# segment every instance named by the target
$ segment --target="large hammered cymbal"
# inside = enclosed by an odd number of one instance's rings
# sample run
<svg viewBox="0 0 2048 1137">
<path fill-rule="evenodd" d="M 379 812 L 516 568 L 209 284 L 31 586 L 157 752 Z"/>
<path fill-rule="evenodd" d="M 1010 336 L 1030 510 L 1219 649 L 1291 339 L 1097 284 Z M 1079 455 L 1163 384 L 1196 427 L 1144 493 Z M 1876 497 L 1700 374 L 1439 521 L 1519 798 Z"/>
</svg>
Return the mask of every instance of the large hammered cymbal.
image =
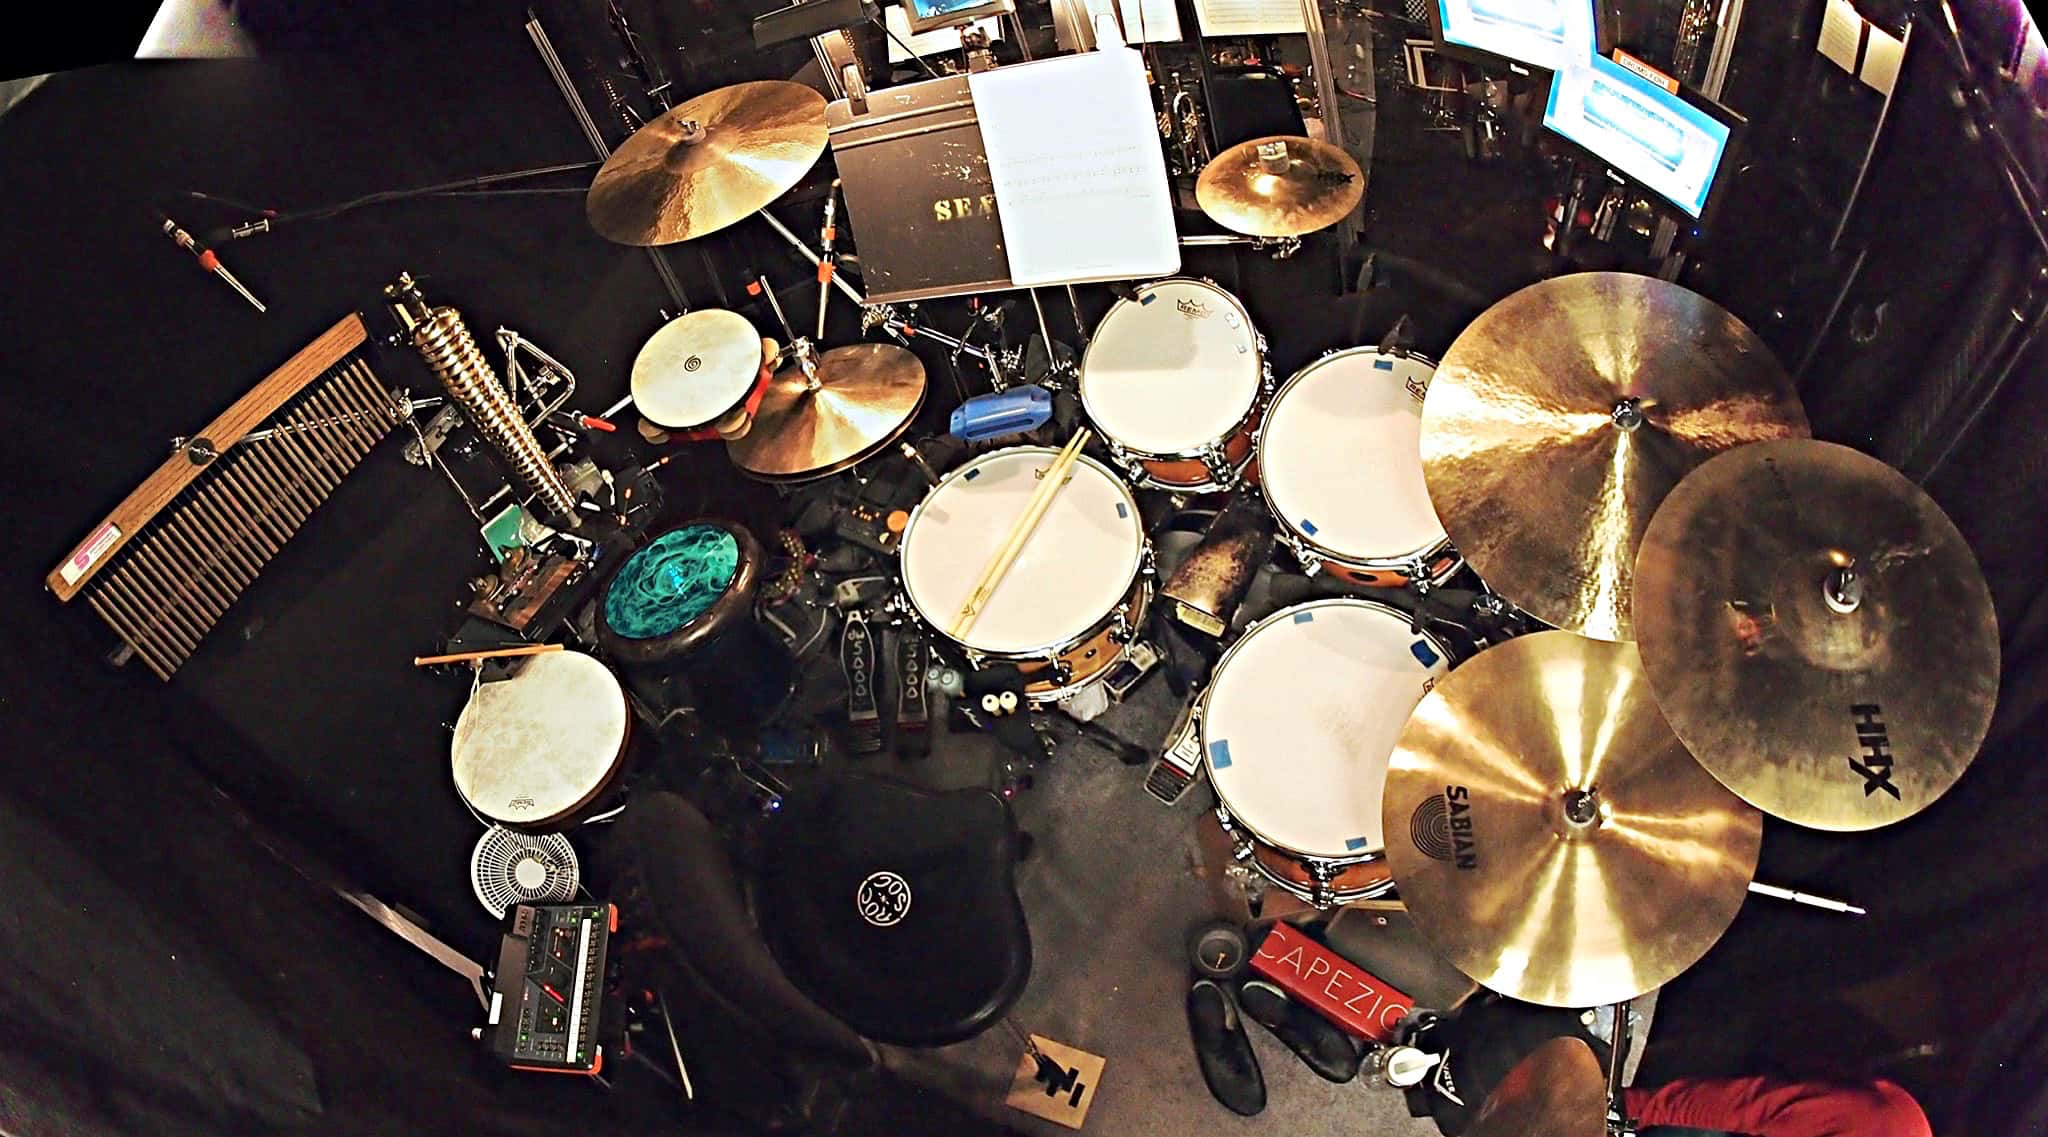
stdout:
<svg viewBox="0 0 2048 1137">
<path fill-rule="evenodd" d="M 727 442 L 729 456 L 744 472 L 769 480 L 802 480 L 829 475 L 849 467 L 900 435 L 922 405 L 926 387 L 924 367 L 912 351 L 894 345 L 867 343 L 833 348 L 817 356 L 814 378 L 793 364 L 771 378 L 746 436 Z"/>
<path fill-rule="evenodd" d="M 1197 203 L 1207 216 L 1234 232 L 1263 237 L 1295 237 L 1322 230 L 1348 216 L 1363 198 L 1364 176 L 1356 161 L 1339 147 L 1304 137 L 1275 136 L 1244 141 L 1216 156 L 1200 171 L 1196 187 Z"/>
<path fill-rule="evenodd" d="M 1631 639 L 1634 556 L 1656 506 L 1685 473 L 1713 454 L 1752 442 L 1809 435 L 1807 420 L 1788 376 L 1766 346 L 1738 319 L 1698 294 L 1656 278 L 1617 273 L 1583 273 L 1546 280 L 1513 293 L 1484 312 L 1458 337 L 1437 368 L 1424 403 L 1420 453 L 1430 500 L 1458 550 L 1492 588 L 1530 614 L 1556 626 L 1608 641 Z"/>
<path fill-rule="evenodd" d="M 1636 615 L 1643 663 L 1666 718 L 1703 765 L 1734 792 L 1768 813 L 1818 829 L 1857 832 L 1893 823 L 1925 809 L 1959 779 L 1987 733 L 1998 691 L 2001 651 L 1992 599 L 1973 553 L 1957 528 L 1927 495 L 1883 463 L 1845 446 L 1793 439 L 1746 448 L 1717 457 L 1688 475 L 1657 510 L 1637 560 Z"/>
<path fill-rule="evenodd" d="M 763 208 L 795 186 L 821 155 L 827 143 L 824 97 L 799 83 L 757 80 L 713 90 L 661 114 L 626 140 L 601 167 L 586 198 L 586 214 L 594 230 L 611 241 L 638 246 L 661 245 L 703 236 L 730 225 Z"/>
<path fill-rule="evenodd" d="M 1592 1049 L 1579 1038 L 1559 1037 L 1543 1043 L 1521 1060 L 1496 1085 L 1464 1131 L 1462 1137 L 1606 1137 L 1608 1107 L 1606 1077 Z"/>
<path fill-rule="evenodd" d="M 1762 817 L 1695 763 L 1663 720 L 1631 644 L 1597 641 L 1558 630 L 1517 637 L 1480 653 L 1444 678 L 1413 712 L 1393 753 L 1382 804 L 1388 863 L 1409 913 L 1448 961 L 1479 983 L 1504 994 L 1544 1005 L 1579 1008 L 1616 1002 L 1654 990 L 1695 963 L 1721 937 L 1744 900 L 1760 848 Z"/>
</svg>

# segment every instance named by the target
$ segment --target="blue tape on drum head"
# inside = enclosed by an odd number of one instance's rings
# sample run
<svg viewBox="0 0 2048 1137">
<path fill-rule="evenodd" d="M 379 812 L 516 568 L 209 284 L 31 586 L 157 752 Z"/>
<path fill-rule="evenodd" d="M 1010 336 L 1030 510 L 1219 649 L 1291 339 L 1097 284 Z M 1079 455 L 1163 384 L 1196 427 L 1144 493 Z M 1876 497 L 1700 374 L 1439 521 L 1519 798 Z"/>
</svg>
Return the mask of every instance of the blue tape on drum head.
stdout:
<svg viewBox="0 0 2048 1137">
<path fill-rule="evenodd" d="M 1128 519 L 1128 509 L 1125 503 L 1119 501 L 1116 505 L 1116 511 L 1119 519 Z"/>
<path fill-rule="evenodd" d="M 1345 844 L 1346 850 L 1353 852 L 1365 849 L 1369 846 L 1368 839 L 1360 837 L 1346 839 Z"/>
<path fill-rule="evenodd" d="M 1439 662 L 1440 656 L 1427 642 L 1420 640 L 1411 642 L 1410 649 L 1411 653 L 1425 668 L 1432 668 Z"/>
<path fill-rule="evenodd" d="M 1292 622 L 1296 624 L 1308 623 L 1314 621 L 1314 613 L 1309 611 L 1293 613 Z"/>
<path fill-rule="evenodd" d="M 980 475 L 982 471 L 978 468 L 967 471 L 963 476 L 963 480 L 968 481 L 973 480 Z"/>
<path fill-rule="evenodd" d="M 1389 371 L 1393 370 L 1394 365 L 1392 360 L 1382 359 L 1376 359 L 1373 363 L 1374 369 Z"/>
<path fill-rule="evenodd" d="M 1209 745 L 1209 758 L 1211 767 L 1218 770 L 1228 768 L 1232 763 L 1227 740 L 1217 740 Z"/>
<path fill-rule="evenodd" d="M 1311 521 L 1304 519 L 1300 522 L 1300 526 L 1305 535 L 1314 536 L 1318 531 L 1318 527 Z"/>
</svg>

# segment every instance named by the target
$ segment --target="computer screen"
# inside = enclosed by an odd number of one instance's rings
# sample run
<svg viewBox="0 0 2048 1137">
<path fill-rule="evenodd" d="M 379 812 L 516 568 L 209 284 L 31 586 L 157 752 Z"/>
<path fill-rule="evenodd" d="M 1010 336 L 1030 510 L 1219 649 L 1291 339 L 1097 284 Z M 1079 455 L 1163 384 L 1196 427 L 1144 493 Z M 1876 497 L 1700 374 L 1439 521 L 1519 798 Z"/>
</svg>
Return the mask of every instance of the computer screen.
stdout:
<svg viewBox="0 0 2048 1137">
<path fill-rule="evenodd" d="M 1665 198 L 1696 219 L 1703 214 L 1732 140 L 1734 116 L 1723 109 L 1718 116 L 1602 57 L 1593 55 L 1580 64 L 1560 69 L 1553 78 L 1543 125 L 1596 155 L 1645 188 Z"/>
<path fill-rule="evenodd" d="M 1597 11 L 1593 0 L 1438 0 L 1440 46 L 1454 50 L 1461 48 L 1553 71 L 1599 53 Z"/>
<path fill-rule="evenodd" d="M 922 33 L 944 26 L 969 23 L 977 19 L 1013 12 L 1013 0 L 904 0 L 912 31 Z"/>
</svg>

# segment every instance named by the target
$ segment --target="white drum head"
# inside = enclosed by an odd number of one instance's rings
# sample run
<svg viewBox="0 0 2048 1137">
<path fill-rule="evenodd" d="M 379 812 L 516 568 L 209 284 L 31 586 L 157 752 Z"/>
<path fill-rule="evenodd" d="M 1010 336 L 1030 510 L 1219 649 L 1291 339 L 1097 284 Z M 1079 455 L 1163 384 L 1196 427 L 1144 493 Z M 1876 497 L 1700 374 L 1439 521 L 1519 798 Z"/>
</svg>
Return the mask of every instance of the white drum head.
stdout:
<svg viewBox="0 0 2048 1137">
<path fill-rule="evenodd" d="M 1201 280 L 1173 279 L 1140 287 L 1138 301 L 1118 300 L 1097 327 L 1081 361 L 1079 391 L 1085 413 L 1106 436 L 1131 450 L 1157 455 L 1180 455 L 1223 440 L 1256 404 L 1263 373 L 1263 361 L 1248 314 L 1232 295 Z"/>
<path fill-rule="evenodd" d="M 1070 477 L 960 643 L 989 654 L 1022 655 L 1062 646 L 1095 626 L 1122 602 L 1138 574 L 1144 533 L 1134 498 L 1124 484 L 1094 459 L 1081 455 L 1070 470 Z M 915 509 L 904 531 L 900 550 L 902 577 L 910 602 L 933 629 L 946 635 L 987 565 L 994 558 L 1058 451 L 1046 447 L 1021 447 L 984 454 L 947 475 Z"/>
<path fill-rule="evenodd" d="M 457 791 L 478 812 L 490 820 L 514 824 L 535 824 L 574 810 L 601 786 L 619 759 L 626 737 L 628 710 L 622 686 L 604 665 L 589 655 L 565 650 L 530 657 L 514 678 L 481 685 L 461 712 L 452 739 L 452 769 Z"/>
<path fill-rule="evenodd" d="M 1219 661 L 1202 710 L 1201 735 L 1212 786 L 1235 821 L 1273 845 L 1293 853 L 1329 859 L 1356 858 L 1385 849 L 1380 813 L 1389 759 L 1412 710 L 1450 667 L 1445 650 L 1433 637 L 1411 633 L 1408 618 L 1388 606 L 1355 598 L 1329 598 L 1285 609 L 1253 626 Z"/>
<path fill-rule="evenodd" d="M 1261 427 L 1259 455 L 1262 486 L 1273 511 L 1283 524 L 1315 546 L 1350 560 L 1393 560 L 1431 549 L 1446 541 L 1446 533 L 1431 504 L 1424 479 L 1419 444 L 1423 399 L 1435 368 L 1425 360 L 1387 355 L 1360 347 L 1326 357 L 1301 370 L 1276 395 Z"/>
<path fill-rule="evenodd" d="M 683 315 L 663 326 L 643 345 L 633 364 L 630 390 L 639 413 L 656 424 L 673 429 L 692 429 L 715 420 L 744 400 L 757 381 L 763 361 L 761 337 L 747 318 L 727 310 L 703 309 Z"/>
</svg>

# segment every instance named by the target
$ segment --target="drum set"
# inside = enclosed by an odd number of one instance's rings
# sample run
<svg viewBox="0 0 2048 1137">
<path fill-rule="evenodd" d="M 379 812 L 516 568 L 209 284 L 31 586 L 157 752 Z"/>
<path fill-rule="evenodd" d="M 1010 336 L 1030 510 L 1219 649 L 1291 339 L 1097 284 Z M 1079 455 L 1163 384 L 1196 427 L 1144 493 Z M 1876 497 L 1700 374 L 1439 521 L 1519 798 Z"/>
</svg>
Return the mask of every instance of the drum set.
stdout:
<svg viewBox="0 0 2048 1137">
<path fill-rule="evenodd" d="M 1081 354 L 1072 387 L 1086 421 L 1064 447 L 1020 445 L 974 453 L 933 483 L 900 531 L 901 610 L 970 667 L 1016 666 L 1032 705 L 1050 709 L 1093 690 L 1156 623 L 1154 551 L 1139 493 L 1261 499 L 1292 565 L 1329 593 L 1223 629 L 1189 721 L 1223 826 L 1247 872 L 1320 908 L 1395 892 L 1448 960 L 1493 990 L 1538 1003 L 1582 1008 L 1643 995 L 1695 963 L 1727 928 L 1753 882 L 1764 816 L 1847 832 L 1894 823 L 1927 808 L 1961 775 L 1987 731 L 1999 673 L 1997 628 L 1983 578 L 1963 538 L 1923 493 L 1874 459 L 1812 439 L 1791 380 L 1751 329 L 1701 295 L 1653 277 L 1587 272 L 1544 281 L 1499 300 L 1460 334 L 1440 361 L 1383 345 L 1336 350 L 1276 384 L 1264 339 L 1244 302 L 1205 278 L 1172 277 L 1121 290 Z M 742 471 L 771 482 L 807 481 L 845 471 L 895 443 L 924 405 L 923 365 L 904 347 L 869 343 L 822 349 L 791 330 L 784 349 L 730 312 L 683 315 L 651 338 L 633 369 L 634 399 L 655 426 L 722 440 Z M 759 215 L 819 263 L 821 282 L 859 296 L 765 210 L 823 153 L 822 102 L 790 84 L 748 84 L 691 100 L 648 126 L 605 165 L 588 197 L 591 222 L 606 236 L 638 245 L 690 239 Z M 1280 139 L 1228 150 L 1202 175 L 1203 205 L 1235 231 L 1281 240 L 1335 222 L 1357 205 L 1356 169 L 1307 139 Z M 1550 630 L 1463 640 L 1436 633 L 1416 604 L 1463 573 L 1498 605 Z M 614 752 L 612 697 L 589 694 L 576 713 L 608 717 L 577 743 Z M 587 795 L 567 785 L 523 807 L 535 819 L 571 817 Z M 874 324 L 923 335 L 886 312 Z"/>
</svg>

